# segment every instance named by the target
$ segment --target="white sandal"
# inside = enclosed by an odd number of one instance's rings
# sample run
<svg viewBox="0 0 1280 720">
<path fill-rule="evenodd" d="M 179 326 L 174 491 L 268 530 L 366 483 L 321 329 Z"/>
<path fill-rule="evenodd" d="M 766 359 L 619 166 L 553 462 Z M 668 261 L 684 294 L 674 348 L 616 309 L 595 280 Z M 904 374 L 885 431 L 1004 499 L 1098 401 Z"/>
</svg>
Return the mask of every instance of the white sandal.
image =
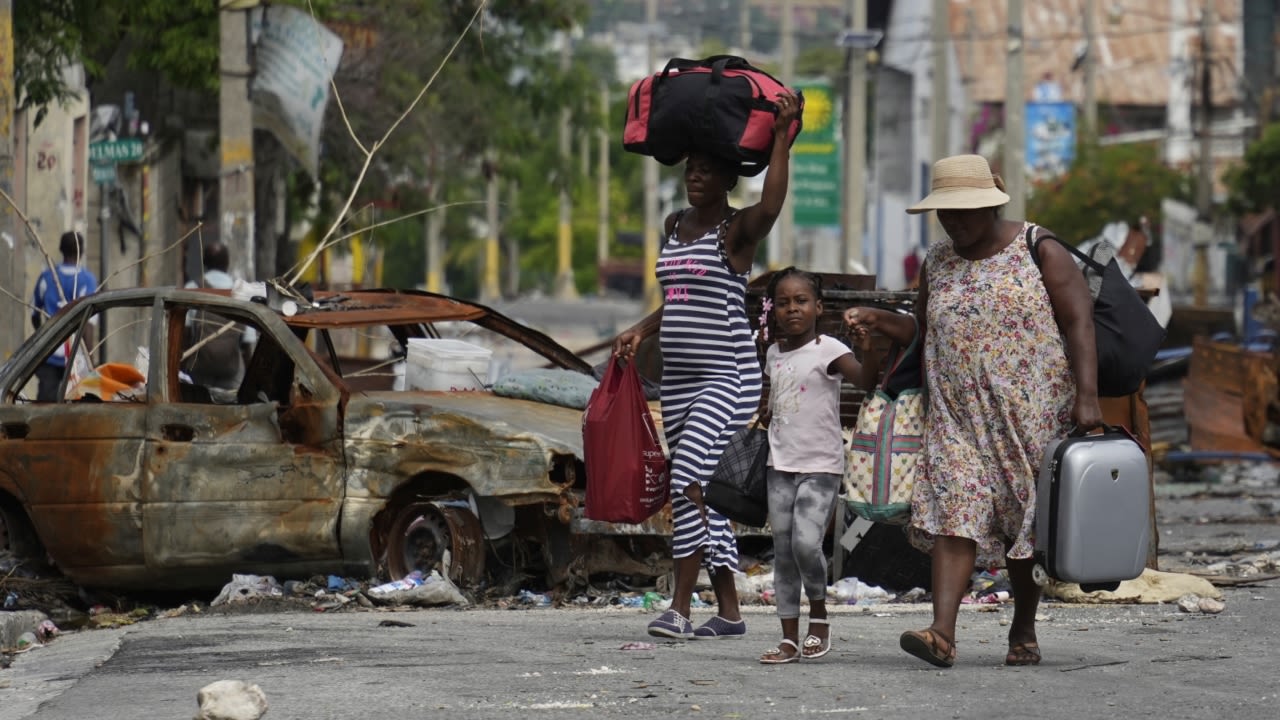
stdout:
<svg viewBox="0 0 1280 720">
<path fill-rule="evenodd" d="M 828 627 L 828 637 L 824 639 L 808 633 L 803 642 L 803 649 L 801 653 L 801 657 L 807 660 L 820 658 L 831 652 L 830 627 L 829 619 L 824 618 L 810 618 L 809 622 L 810 628 L 814 625 L 822 625 Z M 812 650 L 816 652 L 809 652 Z"/>
<path fill-rule="evenodd" d="M 796 642 L 792 640 L 784 638 L 776 647 L 764 653 L 758 661 L 762 664 L 782 664 L 796 662 L 800 659 L 801 655 L 800 649 Z M 787 655 L 783 649 L 783 646 L 790 646 L 793 650 L 792 654 Z"/>
</svg>

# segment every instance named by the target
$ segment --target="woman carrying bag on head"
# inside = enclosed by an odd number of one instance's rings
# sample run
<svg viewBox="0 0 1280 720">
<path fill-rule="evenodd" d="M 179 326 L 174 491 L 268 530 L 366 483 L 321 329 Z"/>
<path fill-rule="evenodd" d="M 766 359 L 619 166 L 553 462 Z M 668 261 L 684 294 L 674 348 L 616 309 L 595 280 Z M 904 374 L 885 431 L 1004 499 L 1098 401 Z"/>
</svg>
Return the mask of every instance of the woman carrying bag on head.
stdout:
<svg viewBox="0 0 1280 720">
<path fill-rule="evenodd" d="M 1066 436 L 1072 425 L 1088 430 L 1103 423 L 1097 392 L 1097 371 L 1091 298 L 1085 280 L 1066 249 L 1054 242 L 1038 246 L 1039 268 L 1025 239 L 1030 223 L 1000 218 L 999 209 L 1010 199 L 982 156 L 964 155 L 941 159 L 934 166 L 931 193 L 908 213 L 935 211 L 947 237 L 930 247 L 921 271 L 915 317 L 924 341 L 924 360 L 929 402 L 925 433 L 925 467 L 914 488 L 909 536 L 914 544 L 932 555 L 933 623 L 925 630 L 904 632 L 899 643 L 905 651 L 936 666 L 949 667 L 956 661 L 956 618 L 975 566 L 1007 565 L 1015 602 L 1006 665 L 1035 665 L 1041 661 L 1034 623 L 1041 591 L 1032 578 L 1037 476 L 1046 444 Z M 881 324 L 910 323 L 910 318 L 862 308 L 845 313 L 850 326 L 877 329 Z"/>
<path fill-rule="evenodd" d="M 703 503 L 702 491 L 730 437 L 747 424 L 759 405 L 763 382 L 755 345 L 745 308 L 745 288 L 759 242 L 767 235 L 780 213 L 787 193 L 789 156 L 788 130 L 798 111 L 798 100 L 790 93 L 779 95 L 772 152 L 759 203 L 737 211 L 729 206 L 728 193 L 737 183 L 736 168 L 700 152 L 688 156 L 683 177 L 690 206 L 665 218 L 666 238 L 655 270 L 664 295 L 664 306 L 617 337 L 613 352 L 629 360 L 646 337 L 658 333 L 663 359 L 662 418 L 671 460 L 671 490 L 675 586 L 671 608 L 648 625 L 649 635 L 682 639 L 740 637 L 747 631 L 739 609 L 734 577 L 738 569 L 737 544 L 729 520 Z M 691 598 L 701 566 L 708 567 L 720 612 L 695 630 L 689 618 Z"/>
</svg>

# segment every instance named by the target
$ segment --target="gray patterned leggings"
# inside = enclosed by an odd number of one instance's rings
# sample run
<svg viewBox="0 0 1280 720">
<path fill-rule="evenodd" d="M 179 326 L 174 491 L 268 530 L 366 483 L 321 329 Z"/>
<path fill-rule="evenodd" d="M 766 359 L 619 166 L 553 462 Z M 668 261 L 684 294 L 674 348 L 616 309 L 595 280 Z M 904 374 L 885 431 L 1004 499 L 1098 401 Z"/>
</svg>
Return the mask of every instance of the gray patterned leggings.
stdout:
<svg viewBox="0 0 1280 720">
<path fill-rule="evenodd" d="M 783 619 L 799 618 L 802 585 L 806 597 L 812 601 L 825 599 L 827 583 L 827 565 L 822 546 L 825 532 L 840 485 L 840 475 L 832 473 L 803 473 L 781 472 L 769 467 L 767 476 L 769 516 L 774 544 L 774 586 L 778 618 Z"/>
</svg>

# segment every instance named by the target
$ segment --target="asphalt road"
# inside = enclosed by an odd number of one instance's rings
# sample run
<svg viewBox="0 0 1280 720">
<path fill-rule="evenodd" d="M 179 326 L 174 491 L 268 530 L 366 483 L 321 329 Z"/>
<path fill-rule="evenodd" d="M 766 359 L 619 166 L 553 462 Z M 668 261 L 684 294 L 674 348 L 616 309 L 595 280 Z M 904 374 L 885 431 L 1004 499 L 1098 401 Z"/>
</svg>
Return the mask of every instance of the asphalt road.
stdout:
<svg viewBox="0 0 1280 720">
<path fill-rule="evenodd" d="M 0 671 L 0 720 L 114 718 L 171 720 L 195 715 L 197 690 L 216 679 L 239 679 L 260 685 L 270 704 L 267 719 L 419 717 L 480 718 L 650 717 L 660 715 L 733 718 L 809 715 L 926 719 L 939 718 L 1197 718 L 1243 720 L 1280 717 L 1280 690 L 1275 683 L 1280 579 L 1225 591 L 1226 611 L 1216 615 L 1182 613 L 1175 605 L 1094 606 L 1045 604 L 1038 632 L 1045 658 L 1038 668 L 1003 667 L 1010 606 L 966 606 L 961 616 L 958 665 L 938 671 L 898 650 L 899 633 L 928 625 L 928 605 L 837 607 L 833 623 L 834 651 L 822 660 L 763 667 L 755 659 L 779 638 L 771 607 L 748 608 L 749 636 L 739 641 L 656 642 L 643 631 L 652 614 L 641 610 L 565 608 L 209 614 L 148 621 L 120 629 L 73 632 L 14 658 L 13 667 Z M 1273 548 L 1279 540 L 1280 469 L 1252 488 L 1236 483 L 1158 485 L 1162 569 L 1191 569 Z M 630 642 L 653 642 L 653 649 L 622 649 Z M 387 620 L 410 623 L 412 627 L 382 627 Z M 695 623 L 710 614 L 696 610 Z"/>
<path fill-rule="evenodd" d="M 1010 608 L 967 609 L 961 619 L 959 664 L 951 670 L 937 670 L 899 651 L 896 638 L 903 630 L 927 624 L 926 606 L 876 606 L 865 612 L 842 612 L 833 622 L 834 651 L 824 659 L 781 666 L 761 666 L 755 658 L 775 641 L 776 620 L 762 608 L 749 615 L 750 634 L 743 640 L 656 643 L 651 650 L 622 650 L 627 642 L 652 640 L 642 633 L 649 614 L 638 610 L 562 609 L 250 614 L 161 619 L 121 629 L 74 633 L 16 658 L 13 668 L 0 674 L 0 719 L 191 718 L 198 689 L 218 679 L 241 679 L 261 686 L 270 704 L 267 718 L 368 718 L 391 717 L 513 718 L 698 716 L 740 718 L 813 714 L 884 718 L 1095 718 L 1099 717 L 1276 718 L 1280 699 L 1275 682 L 1276 608 L 1280 587 L 1227 590 L 1227 610 L 1220 615 L 1184 614 L 1173 606 L 1045 606 L 1039 635 L 1046 659 L 1038 668 L 1009 668 L 1002 666 Z M 381 627 L 385 619 L 411 623 L 413 627 Z"/>
</svg>

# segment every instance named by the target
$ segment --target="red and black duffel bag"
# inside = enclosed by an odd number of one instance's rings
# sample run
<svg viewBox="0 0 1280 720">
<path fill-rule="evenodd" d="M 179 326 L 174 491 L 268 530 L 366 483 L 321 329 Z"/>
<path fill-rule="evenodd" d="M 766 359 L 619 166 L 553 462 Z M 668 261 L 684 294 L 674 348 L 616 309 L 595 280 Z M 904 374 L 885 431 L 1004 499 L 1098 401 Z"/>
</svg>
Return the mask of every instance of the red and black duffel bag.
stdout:
<svg viewBox="0 0 1280 720">
<path fill-rule="evenodd" d="M 625 150 L 652 157 L 666 165 L 675 165 L 693 150 L 705 152 L 739 166 L 739 175 L 754 176 L 766 168 L 771 154 L 774 136 L 773 129 L 778 111 L 775 98 L 787 88 L 774 77 L 738 56 L 718 55 L 701 60 L 671 59 L 662 72 L 635 82 L 629 94 L 623 141 Z M 799 113 L 788 132 L 788 142 L 792 144 L 803 126 Z M 803 95 L 795 91 L 797 98 L 803 111 Z"/>
</svg>

